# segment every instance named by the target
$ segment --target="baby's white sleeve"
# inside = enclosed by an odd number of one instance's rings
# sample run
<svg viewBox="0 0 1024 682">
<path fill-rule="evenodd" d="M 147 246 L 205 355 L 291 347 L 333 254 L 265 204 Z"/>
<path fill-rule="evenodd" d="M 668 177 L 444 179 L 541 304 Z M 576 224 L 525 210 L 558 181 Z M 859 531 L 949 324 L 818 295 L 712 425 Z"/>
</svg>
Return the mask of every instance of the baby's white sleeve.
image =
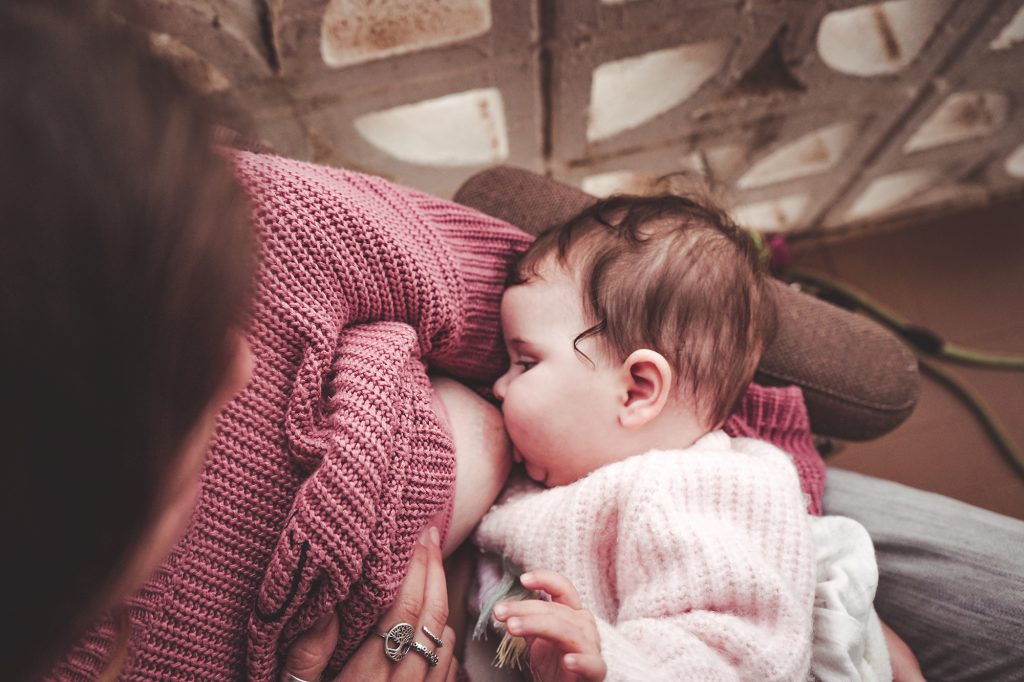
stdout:
<svg viewBox="0 0 1024 682">
<path fill-rule="evenodd" d="M 838 516 L 811 517 L 811 527 L 816 553 L 816 579 L 813 621 L 812 676 L 821 682 L 888 682 L 892 680 L 892 671 L 880 621 L 872 606 L 878 582 L 878 572 L 872 543 L 866 530 L 854 520 Z"/>
</svg>

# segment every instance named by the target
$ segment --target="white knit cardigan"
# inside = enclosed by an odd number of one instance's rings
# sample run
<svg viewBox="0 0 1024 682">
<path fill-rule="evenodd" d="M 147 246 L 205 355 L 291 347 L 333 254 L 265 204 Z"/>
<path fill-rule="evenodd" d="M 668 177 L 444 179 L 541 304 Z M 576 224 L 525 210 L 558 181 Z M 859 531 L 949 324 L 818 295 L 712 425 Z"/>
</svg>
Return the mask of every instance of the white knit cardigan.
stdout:
<svg viewBox="0 0 1024 682">
<path fill-rule="evenodd" d="M 805 680 L 811 656 L 812 610 L 815 585 L 815 554 L 800 484 L 790 457 L 770 444 L 750 439 L 732 439 L 720 430 L 707 435 L 685 450 L 647 452 L 602 468 L 569 485 L 544 490 L 528 480 L 513 484 L 482 521 L 475 538 L 483 549 L 509 558 L 527 570 L 554 569 L 571 580 L 598 622 L 602 651 L 609 669 L 608 680 Z"/>
</svg>

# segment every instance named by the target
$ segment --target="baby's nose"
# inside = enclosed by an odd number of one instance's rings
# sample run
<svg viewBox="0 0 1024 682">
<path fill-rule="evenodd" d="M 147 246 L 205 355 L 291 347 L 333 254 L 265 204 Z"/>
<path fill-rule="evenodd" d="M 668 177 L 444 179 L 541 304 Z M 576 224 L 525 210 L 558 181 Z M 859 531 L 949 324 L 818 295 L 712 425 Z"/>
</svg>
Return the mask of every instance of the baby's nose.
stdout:
<svg viewBox="0 0 1024 682">
<path fill-rule="evenodd" d="M 492 391 L 496 399 L 500 401 L 504 401 L 506 386 L 507 388 L 507 372 L 497 379 L 492 387 Z"/>
</svg>

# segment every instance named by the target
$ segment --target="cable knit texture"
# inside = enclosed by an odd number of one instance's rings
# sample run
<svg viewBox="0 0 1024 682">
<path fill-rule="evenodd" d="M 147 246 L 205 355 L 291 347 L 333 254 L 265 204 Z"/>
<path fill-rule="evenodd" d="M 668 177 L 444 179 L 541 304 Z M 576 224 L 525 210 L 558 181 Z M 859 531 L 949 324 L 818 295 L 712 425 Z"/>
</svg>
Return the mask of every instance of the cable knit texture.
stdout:
<svg viewBox="0 0 1024 682">
<path fill-rule="evenodd" d="M 256 361 L 252 383 L 222 411 L 204 471 L 200 501 L 186 535 L 157 573 L 131 601 L 132 639 L 124 675 L 127 679 L 274 680 L 286 644 L 335 604 L 342 617 L 341 635 L 332 670 L 348 658 L 397 593 L 418 531 L 439 509 L 451 504 L 454 471 L 453 444 L 432 409 L 424 362 L 471 384 L 490 384 L 507 362 L 500 343 L 499 304 L 508 261 L 532 239 L 508 224 L 463 207 L 373 177 L 262 154 L 234 152 L 229 155 L 251 199 L 261 253 L 249 339 Z M 104 622 L 92 630 L 53 671 L 53 678 L 92 680 L 103 667 L 114 631 Z M 805 415 L 799 393 L 780 393 L 749 393 L 745 408 L 773 434 L 793 411 Z"/>
<path fill-rule="evenodd" d="M 732 437 L 754 438 L 770 442 L 790 455 L 797 470 L 805 496 L 808 512 L 815 515 L 822 515 L 822 500 L 826 478 L 826 467 L 813 442 L 809 418 L 801 390 L 798 386 L 768 387 L 752 383 L 748 388 L 735 412 L 729 418 L 723 428 Z"/>
<path fill-rule="evenodd" d="M 483 549 L 507 557 L 527 570 L 548 569 L 561 573 L 574 583 L 584 604 L 596 617 L 609 681 L 718 680 L 800 681 L 806 679 L 810 663 L 815 555 L 800 486 L 791 459 L 770 444 L 750 439 L 732 439 L 720 430 L 707 435 L 685 450 L 652 451 L 603 467 L 573 484 L 544 490 L 530 481 L 519 481 L 483 519 L 475 537 Z"/>
</svg>

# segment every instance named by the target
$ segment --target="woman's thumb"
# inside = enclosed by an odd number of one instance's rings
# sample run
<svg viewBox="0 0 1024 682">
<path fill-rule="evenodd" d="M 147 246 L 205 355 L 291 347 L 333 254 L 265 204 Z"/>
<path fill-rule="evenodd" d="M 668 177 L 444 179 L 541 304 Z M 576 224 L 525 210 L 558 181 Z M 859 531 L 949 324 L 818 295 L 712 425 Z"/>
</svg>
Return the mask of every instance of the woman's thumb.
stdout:
<svg viewBox="0 0 1024 682">
<path fill-rule="evenodd" d="M 319 680 L 328 663 L 337 644 L 339 624 L 337 616 L 333 611 L 325 614 L 295 640 L 289 648 L 281 682 L 295 682 L 296 678 L 303 682 L 315 682 Z"/>
</svg>

